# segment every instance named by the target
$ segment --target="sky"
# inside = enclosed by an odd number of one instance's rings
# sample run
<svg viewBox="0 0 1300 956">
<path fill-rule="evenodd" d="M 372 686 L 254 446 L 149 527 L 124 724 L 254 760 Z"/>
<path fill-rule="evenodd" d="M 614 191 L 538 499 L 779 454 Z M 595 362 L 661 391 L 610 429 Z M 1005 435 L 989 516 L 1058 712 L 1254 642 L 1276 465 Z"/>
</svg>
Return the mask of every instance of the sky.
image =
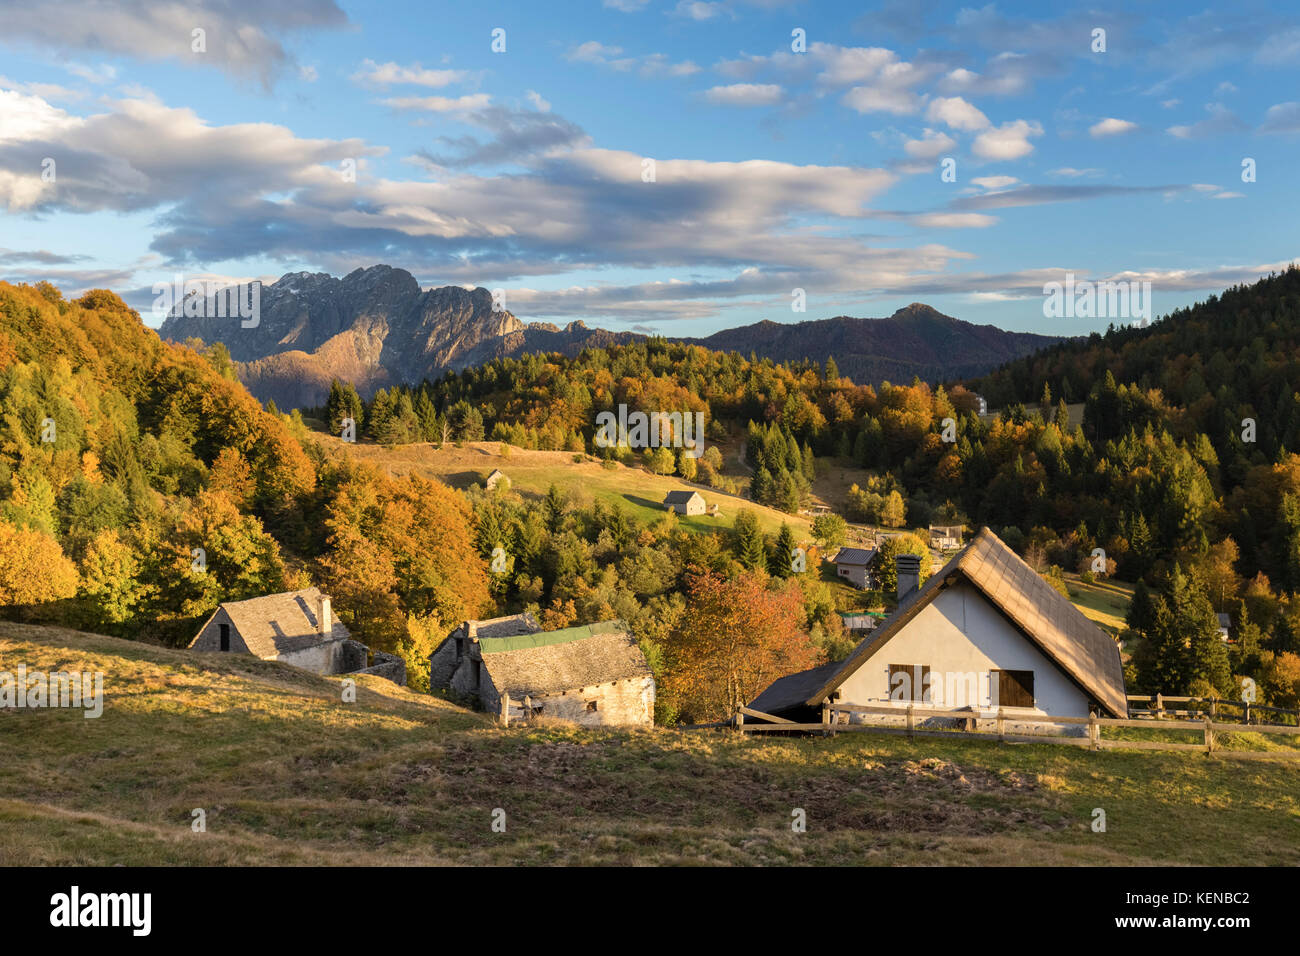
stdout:
<svg viewBox="0 0 1300 956">
<path fill-rule="evenodd" d="M 563 0 L 532 4 L 217 0 L 110 4 L 91 0 L 0 1 L 0 278 L 52 282 L 69 294 L 110 287 L 156 326 L 153 286 L 178 277 L 270 282 L 290 271 L 343 274 L 381 262 L 410 271 L 423 286 L 458 285 L 504 290 L 504 306 L 521 318 L 693 337 L 752 322 L 888 315 L 917 300 L 963 320 L 1020 331 L 1074 336 L 1124 321 L 1113 316 L 1052 314 L 1044 287 L 1055 281 L 1148 283 L 1157 316 L 1297 262 L 1300 120 L 1300 8 L 1250 2 L 1208 7 L 1134 0 L 1121 5 L 784 2 L 780 0 Z"/>
</svg>

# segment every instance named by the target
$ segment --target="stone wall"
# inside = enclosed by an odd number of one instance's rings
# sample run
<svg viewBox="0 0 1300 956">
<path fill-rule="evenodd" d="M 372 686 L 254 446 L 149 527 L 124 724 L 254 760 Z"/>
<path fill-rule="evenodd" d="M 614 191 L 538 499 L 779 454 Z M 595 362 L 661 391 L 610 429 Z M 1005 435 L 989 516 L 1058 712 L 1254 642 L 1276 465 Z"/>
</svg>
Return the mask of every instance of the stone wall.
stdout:
<svg viewBox="0 0 1300 956">
<path fill-rule="evenodd" d="M 397 656 L 376 650 L 373 654 L 375 663 L 369 667 L 357 671 L 355 673 L 375 675 L 389 680 L 400 686 L 406 686 L 406 668 L 404 660 Z"/>
<path fill-rule="evenodd" d="M 535 715 L 572 721 L 583 726 L 653 726 L 655 687 L 653 677 L 645 676 L 624 679 L 592 687 L 580 688 L 531 698 L 530 702 Z M 486 681 L 480 699 L 484 710 L 493 713 L 500 712 L 499 691 Z M 523 717 L 523 699 L 511 694 L 511 718 Z"/>
</svg>

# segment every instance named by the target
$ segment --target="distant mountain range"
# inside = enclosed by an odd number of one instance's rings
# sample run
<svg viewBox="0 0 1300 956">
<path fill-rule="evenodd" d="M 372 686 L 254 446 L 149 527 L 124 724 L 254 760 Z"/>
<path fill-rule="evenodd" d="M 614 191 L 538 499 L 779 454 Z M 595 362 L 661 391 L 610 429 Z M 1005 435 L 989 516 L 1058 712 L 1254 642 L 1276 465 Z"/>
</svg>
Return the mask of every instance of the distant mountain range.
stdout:
<svg viewBox="0 0 1300 956">
<path fill-rule="evenodd" d="M 502 357 L 542 351 L 574 355 L 588 347 L 604 347 L 645 339 L 644 335 L 590 328 L 578 320 L 562 328 L 549 323 L 525 323 L 508 311 L 493 311 L 489 290 L 453 286 L 422 290 L 410 272 L 378 264 L 337 278 L 321 273 L 290 273 L 260 291 L 260 324 L 246 330 L 238 320 L 225 317 L 170 315 L 159 330 L 162 338 L 180 342 L 193 337 L 226 345 L 246 387 L 262 401 L 273 399 L 282 409 L 323 404 L 333 378 L 350 381 L 365 395 L 394 384 L 410 384 Z M 1061 341 L 1058 337 L 1006 332 L 990 325 L 977 326 L 942 314 L 916 302 L 887 319 L 837 318 L 788 324 L 765 321 L 697 339 L 677 339 L 714 349 L 752 353 L 778 361 L 835 358 L 840 371 L 857 382 L 941 380 L 984 374 L 1003 363 Z"/>
</svg>

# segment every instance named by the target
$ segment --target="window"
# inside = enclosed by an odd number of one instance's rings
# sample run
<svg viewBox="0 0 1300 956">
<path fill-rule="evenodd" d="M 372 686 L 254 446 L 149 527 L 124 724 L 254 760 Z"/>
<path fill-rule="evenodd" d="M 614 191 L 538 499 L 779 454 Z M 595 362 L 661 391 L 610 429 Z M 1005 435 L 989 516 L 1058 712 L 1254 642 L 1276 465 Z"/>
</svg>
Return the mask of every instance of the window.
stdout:
<svg viewBox="0 0 1300 956">
<path fill-rule="evenodd" d="M 598 709 L 598 704 L 596 700 L 592 700 L 585 703 L 585 709 L 587 713 L 595 713 Z"/>
<path fill-rule="evenodd" d="M 230 651 L 230 624 L 227 622 L 221 622 L 219 625 L 220 643 L 219 647 L 220 651 L 226 652 Z"/>
<path fill-rule="evenodd" d="M 1032 671 L 1010 670 L 995 670 L 990 672 L 990 691 L 991 707 L 1034 707 L 1034 683 Z"/>
<path fill-rule="evenodd" d="M 931 703 L 930 684 L 930 667 L 923 665 L 904 665 L 890 664 L 889 669 L 889 699 L 894 701 Z"/>
</svg>

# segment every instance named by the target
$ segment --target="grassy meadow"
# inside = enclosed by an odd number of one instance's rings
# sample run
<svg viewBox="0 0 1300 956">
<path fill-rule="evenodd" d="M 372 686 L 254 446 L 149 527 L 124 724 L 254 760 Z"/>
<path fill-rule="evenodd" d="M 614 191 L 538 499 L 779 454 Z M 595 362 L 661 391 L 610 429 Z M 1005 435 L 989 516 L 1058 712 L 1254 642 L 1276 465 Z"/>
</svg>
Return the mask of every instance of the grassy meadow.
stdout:
<svg viewBox="0 0 1300 956">
<path fill-rule="evenodd" d="M 357 679 L 357 702 L 343 704 L 340 680 L 242 656 L 204 655 L 62 630 L 0 623 L 0 660 L 5 668 L 102 670 L 107 700 L 102 718 L 86 720 L 78 710 L 0 710 L 0 746 L 7 767 L 0 779 L 0 865 L 192 864 L 1241 864 L 1300 865 L 1300 776 L 1293 761 L 1118 750 L 1095 753 L 1060 746 L 852 734 L 821 738 L 758 739 L 725 731 L 587 731 L 552 722 L 502 731 L 485 717 L 371 677 Z M 1093 809 L 1106 810 L 1107 832 L 1092 832 Z M 206 833 L 191 829 L 196 807 L 206 812 Z M 806 833 L 790 828 L 796 808 L 806 812 Z M 492 831 L 493 810 L 505 811 L 505 832 Z"/>
</svg>

